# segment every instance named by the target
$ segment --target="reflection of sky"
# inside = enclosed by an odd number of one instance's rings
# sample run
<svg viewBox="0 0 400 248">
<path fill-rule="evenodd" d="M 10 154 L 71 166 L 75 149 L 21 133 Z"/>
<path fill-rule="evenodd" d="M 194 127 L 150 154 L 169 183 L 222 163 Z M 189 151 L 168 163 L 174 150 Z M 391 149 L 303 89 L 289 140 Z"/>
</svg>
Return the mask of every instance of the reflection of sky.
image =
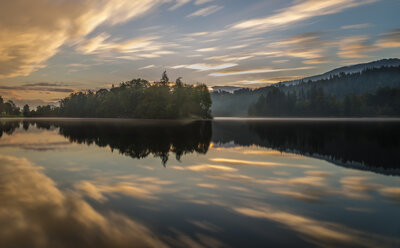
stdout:
<svg viewBox="0 0 400 248">
<path fill-rule="evenodd" d="M 46 131 L 30 128 L 27 132 L 19 129 L 12 135 L 4 135 L 0 140 L 0 197 L 3 202 L 0 213 L 0 224 L 3 231 L 7 226 L 7 235 L 2 232 L 0 245 L 5 246 L 18 241 L 21 246 L 32 243 L 34 247 L 49 246 L 56 247 L 56 243 L 69 241 L 71 245 L 82 244 L 95 246 L 130 247 L 133 242 L 139 246 L 204 247 L 245 246 L 270 244 L 291 246 L 311 243 L 322 246 L 335 247 L 341 246 L 382 247 L 399 245 L 399 225 L 400 189 L 399 178 L 337 167 L 325 161 L 253 146 L 249 147 L 211 147 L 207 155 L 187 154 L 180 162 L 171 160 L 165 169 L 158 158 L 149 157 L 139 160 L 113 153 L 107 148 L 74 144 L 68 144 L 66 139 L 53 131 Z M 27 238 L 23 241 L 17 239 L 22 235 Z"/>
</svg>

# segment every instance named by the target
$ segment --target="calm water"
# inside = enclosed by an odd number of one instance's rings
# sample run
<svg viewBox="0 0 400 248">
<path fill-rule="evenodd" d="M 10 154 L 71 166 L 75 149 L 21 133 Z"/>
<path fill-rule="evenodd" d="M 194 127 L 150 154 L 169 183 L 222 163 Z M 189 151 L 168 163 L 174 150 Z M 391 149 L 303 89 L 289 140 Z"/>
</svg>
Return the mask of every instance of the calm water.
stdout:
<svg viewBox="0 0 400 248">
<path fill-rule="evenodd" d="M 56 119 L 25 120 L 0 120 L 0 247 L 278 247 L 400 247 L 400 120 L 251 120 L 219 119 L 212 121 L 179 122 L 174 121 L 88 120 Z"/>
</svg>

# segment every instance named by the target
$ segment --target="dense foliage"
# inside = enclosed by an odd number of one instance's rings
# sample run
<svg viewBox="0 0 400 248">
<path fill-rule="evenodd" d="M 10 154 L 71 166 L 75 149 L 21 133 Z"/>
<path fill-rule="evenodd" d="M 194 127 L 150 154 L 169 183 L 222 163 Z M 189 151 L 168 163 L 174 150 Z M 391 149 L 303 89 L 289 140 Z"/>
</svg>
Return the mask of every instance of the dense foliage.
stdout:
<svg viewBox="0 0 400 248">
<path fill-rule="evenodd" d="M 342 72 L 338 75 L 331 76 L 326 79 L 322 79 L 314 81 L 304 81 L 292 86 L 284 86 L 280 87 L 284 92 L 294 91 L 298 93 L 301 91 L 307 91 L 315 87 L 322 88 L 324 92 L 328 92 L 338 98 L 343 98 L 349 94 L 360 95 L 368 93 L 375 93 L 378 88 L 388 87 L 391 88 L 400 88 L 400 67 L 396 66 L 390 67 L 385 67 L 367 69 L 360 72 L 350 73 L 346 74 Z"/>
<path fill-rule="evenodd" d="M 296 92 L 290 92 L 286 93 L 276 86 L 265 95 L 261 95 L 256 102 L 249 107 L 249 115 L 252 116 L 347 116 L 400 116 L 400 89 L 388 88 L 380 88 L 373 94 L 368 93 L 357 96 L 354 94 L 348 94 L 342 99 L 330 94 L 326 94 L 322 88 L 317 88 L 316 85 L 306 92 L 301 91 L 297 94 Z"/>
<path fill-rule="evenodd" d="M 49 106 L 41 106 L 37 107 L 36 111 L 29 111 L 29 106 L 24 107 L 23 115 L 38 117 L 44 116 L 77 117 L 100 117 L 149 118 L 171 119 L 184 118 L 211 118 L 211 112 L 210 108 L 212 103 L 207 86 L 203 84 L 193 85 L 183 84 L 179 77 L 174 84 L 170 82 L 165 71 L 160 82 L 151 83 L 143 79 L 135 79 L 122 83 L 118 86 L 110 89 L 101 89 L 95 92 L 91 91 L 73 93 L 69 96 L 61 100 L 59 107 Z"/>
<path fill-rule="evenodd" d="M 281 84 L 259 88 L 254 90 L 244 89 L 233 92 L 235 93 L 221 92 L 213 92 L 211 95 L 213 103 L 212 110 L 214 116 L 247 116 L 250 105 L 254 105 L 261 95 L 265 97 L 272 91 L 278 87 L 283 92 L 287 95 L 296 94 L 297 98 L 314 89 L 317 88 L 342 101 L 346 96 L 353 99 L 357 96 L 361 96 L 367 94 L 374 94 L 380 88 L 400 88 L 400 67 L 396 66 L 384 67 L 369 69 L 359 72 L 346 74 L 342 73 L 328 78 L 314 81 L 305 81 L 295 85 L 286 86 Z M 359 115 L 363 115 L 364 112 L 360 112 Z M 286 113 L 282 115 L 288 115 Z"/>
<path fill-rule="evenodd" d="M 10 100 L 6 102 L 5 103 L 3 99 L 0 95 L 0 112 L 1 116 L 16 116 L 21 114 L 20 109 L 20 108 L 16 106 L 14 102 Z"/>
</svg>

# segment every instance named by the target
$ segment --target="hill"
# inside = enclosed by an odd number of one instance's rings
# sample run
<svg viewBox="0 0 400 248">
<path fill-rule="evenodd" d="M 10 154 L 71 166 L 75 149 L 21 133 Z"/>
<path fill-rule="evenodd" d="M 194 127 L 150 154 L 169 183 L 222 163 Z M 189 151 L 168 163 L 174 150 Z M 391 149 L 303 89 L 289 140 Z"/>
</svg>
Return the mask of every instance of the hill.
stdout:
<svg viewBox="0 0 400 248">
<path fill-rule="evenodd" d="M 303 79 L 288 81 L 281 82 L 276 84 L 276 85 L 283 86 L 289 86 L 298 84 L 302 82 L 315 81 L 326 79 L 328 79 L 332 77 L 341 75 L 343 73 L 348 74 L 359 73 L 368 69 L 371 69 L 385 67 L 396 67 L 400 66 L 400 59 L 394 58 L 390 58 L 392 59 L 384 59 L 367 63 L 358 64 L 354 65 L 341 67 L 322 74 L 304 78 Z"/>
<path fill-rule="evenodd" d="M 328 96 L 343 100 L 347 96 L 361 96 L 367 94 L 375 94 L 379 88 L 400 88 L 400 59 L 385 59 L 369 63 L 343 67 L 328 72 L 323 74 L 294 81 L 283 82 L 253 90 L 244 88 L 231 93 L 222 91 L 210 93 L 213 103 L 212 110 L 213 116 L 248 116 L 249 107 L 257 102 L 261 96 L 266 96 L 273 90 L 277 88 L 285 94 L 291 94 L 298 99 L 302 99 L 306 98 L 312 89 L 317 89 Z"/>
</svg>

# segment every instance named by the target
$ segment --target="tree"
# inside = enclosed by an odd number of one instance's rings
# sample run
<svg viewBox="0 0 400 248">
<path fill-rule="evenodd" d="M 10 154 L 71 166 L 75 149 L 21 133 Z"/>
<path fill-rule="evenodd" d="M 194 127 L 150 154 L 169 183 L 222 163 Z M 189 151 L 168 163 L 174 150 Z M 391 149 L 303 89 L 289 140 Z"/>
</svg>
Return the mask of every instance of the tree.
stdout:
<svg viewBox="0 0 400 248">
<path fill-rule="evenodd" d="M 165 70 L 162 75 L 162 77 L 160 81 L 161 84 L 163 85 L 167 85 L 169 83 L 169 79 L 167 75 L 166 70 Z"/>
<path fill-rule="evenodd" d="M 23 116 L 25 117 L 29 117 L 30 115 L 30 108 L 28 104 L 25 104 L 23 108 Z"/>
<path fill-rule="evenodd" d="M 178 77 L 176 80 L 176 82 L 175 82 L 177 87 L 182 88 L 180 87 L 184 87 L 183 86 L 182 80 L 181 82 L 182 77 Z"/>
</svg>

